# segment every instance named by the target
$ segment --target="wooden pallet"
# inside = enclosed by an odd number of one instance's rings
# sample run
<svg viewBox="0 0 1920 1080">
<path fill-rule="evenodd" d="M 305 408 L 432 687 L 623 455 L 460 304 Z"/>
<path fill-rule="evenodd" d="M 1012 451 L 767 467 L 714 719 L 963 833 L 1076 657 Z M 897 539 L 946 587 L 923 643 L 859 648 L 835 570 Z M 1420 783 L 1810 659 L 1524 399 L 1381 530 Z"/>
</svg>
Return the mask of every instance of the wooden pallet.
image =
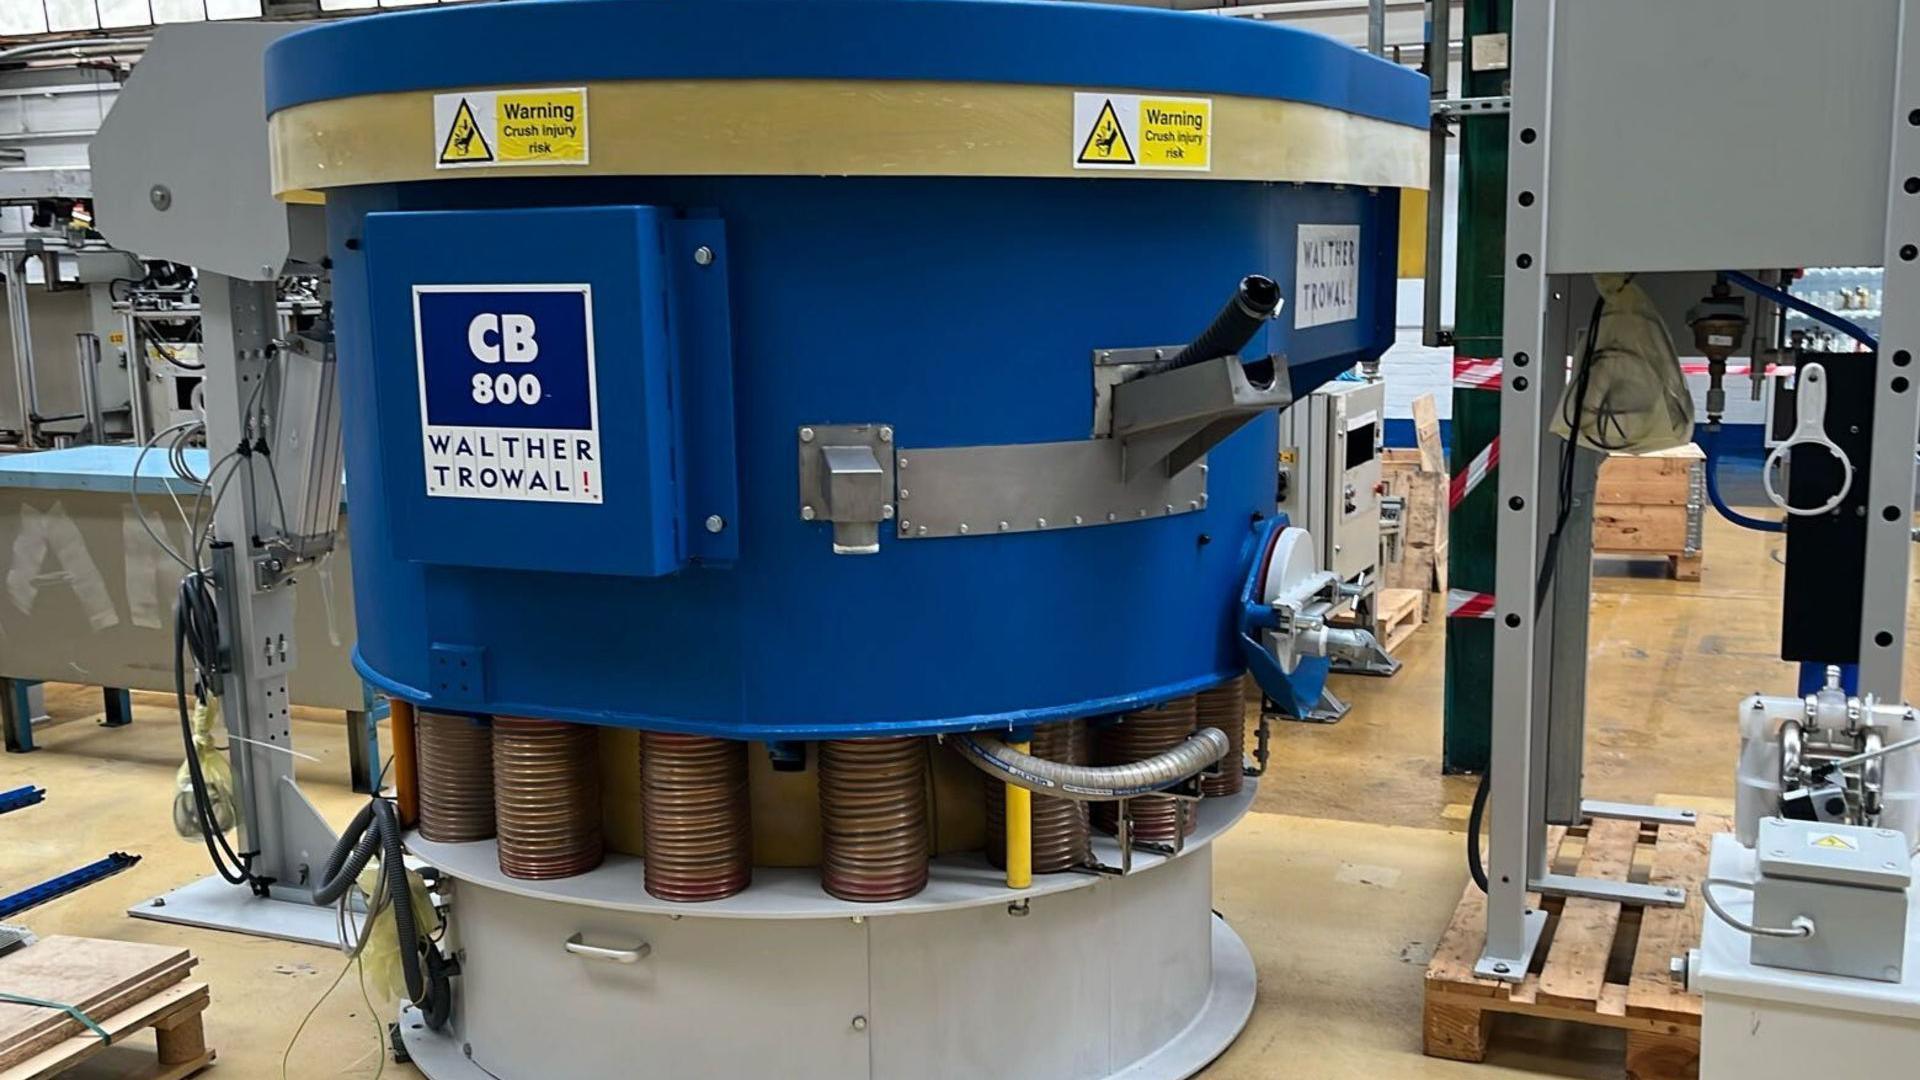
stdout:
<svg viewBox="0 0 1920 1080">
<path fill-rule="evenodd" d="M 1421 626 L 1424 618 L 1424 607 L 1427 594 L 1423 590 L 1388 588 L 1380 590 L 1376 602 L 1376 609 L 1379 637 L 1387 652 L 1392 653 Z"/>
<path fill-rule="evenodd" d="M 1476 977 L 1473 969 L 1485 943 L 1485 896 L 1470 882 L 1426 972 L 1423 1049 L 1430 1056 L 1472 1062 L 1484 1061 L 1499 1013 L 1515 1013 L 1626 1031 L 1625 1075 L 1631 1080 L 1690 1080 L 1698 1075 L 1701 1002 L 1672 979 L 1669 964 L 1699 941 L 1702 907 L 1696 886 L 1706 873 L 1712 834 L 1730 829 L 1729 818 L 1703 815 L 1697 828 L 1605 820 L 1569 829 L 1553 828 L 1548 840 L 1555 871 L 1593 878 L 1640 881 L 1687 890 L 1687 906 L 1651 908 L 1590 899 L 1529 896 L 1529 901 L 1550 913 L 1532 968 L 1519 985 Z"/>
<path fill-rule="evenodd" d="M 172 986 L 112 1016 L 96 1019 L 118 1048 L 124 1040 L 150 1028 L 155 1031 L 156 1047 L 152 1064 L 138 1071 L 114 1073 L 129 1080 L 182 1080 L 212 1065 L 216 1053 L 206 1046 L 202 1015 L 210 999 L 205 983 L 188 983 Z M 109 1048 L 96 1034 L 86 1033 L 65 1040 L 0 1073 L 0 1080 L 45 1080 L 62 1074 Z"/>
</svg>

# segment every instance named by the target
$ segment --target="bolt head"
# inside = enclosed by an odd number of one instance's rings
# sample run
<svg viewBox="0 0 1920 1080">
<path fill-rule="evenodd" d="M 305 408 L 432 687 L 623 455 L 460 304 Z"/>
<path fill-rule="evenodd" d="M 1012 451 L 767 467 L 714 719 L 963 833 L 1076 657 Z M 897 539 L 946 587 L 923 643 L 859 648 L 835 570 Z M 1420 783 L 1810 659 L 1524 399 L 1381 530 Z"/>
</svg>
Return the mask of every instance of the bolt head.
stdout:
<svg viewBox="0 0 1920 1080">
<path fill-rule="evenodd" d="M 715 254 L 710 247 L 703 245 L 696 248 L 693 254 L 694 261 L 701 266 L 709 266 L 715 261 Z"/>
<path fill-rule="evenodd" d="M 963 535 L 969 533 L 970 529 L 969 525 L 966 523 L 962 523 L 958 525 L 958 532 Z"/>
<path fill-rule="evenodd" d="M 884 443 L 893 441 L 893 430 L 890 426 L 884 425 L 880 427 L 878 434 L 880 439 Z"/>
<path fill-rule="evenodd" d="M 725 529 L 726 525 L 724 518 L 716 514 L 707 516 L 705 523 L 705 527 L 708 532 L 716 534 L 721 532 Z"/>
<path fill-rule="evenodd" d="M 1511 969 L 1507 963 L 1503 962 L 1498 962 L 1493 965 L 1493 969 L 1496 973 L 1503 974 L 1509 973 Z"/>
<path fill-rule="evenodd" d="M 1665 890 L 1665 895 L 1670 898 L 1678 898 L 1684 895 L 1683 891 L 1679 888 L 1674 888 L 1670 887 Z"/>
<path fill-rule="evenodd" d="M 802 506 L 800 513 L 803 520 L 811 521 L 815 519 L 816 515 L 815 508 L 810 505 Z"/>
<path fill-rule="evenodd" d="M 1047 519 L 1043 517 L 1036 518 L 1036 528 L 1041 529 L 1045 529 L 1047 526 Z"/>
<path fill-rule="evenodd" d="M 812 427 L 802 427 L 799 432 L 799 436 L 802 442 L 813 442 L 816 433 Z"/>
<path fill-rule="evenodd" d="M 896 511 L 895 505 L 889 503 L 883 505 L 883 519 L 890 520 L 894 518 Z"/>
<path fill-rule="evenodd" d="M 852 1019 L 851 1024 L 852 1028 L 857 1031 L 864 1031 L 867 1027 L 868 1022 L 866 1017 L 857 1015 Z"/>
<path fill-rule="evenodd" d="M 150 203 L 155 210 L 164 212 L 170 209 L 172 198 L 171 190 L 166 186 L 161 184 L 154 184 L 150 190 L 149 195 Z"/>
<path fill-rule="evenodd" d="M 1008 531 L 1010 527 L 1009 523 L 1006 521 L 1000 521 L 998 524 L 998 530 L 1002 532 Z"/>
</svg>

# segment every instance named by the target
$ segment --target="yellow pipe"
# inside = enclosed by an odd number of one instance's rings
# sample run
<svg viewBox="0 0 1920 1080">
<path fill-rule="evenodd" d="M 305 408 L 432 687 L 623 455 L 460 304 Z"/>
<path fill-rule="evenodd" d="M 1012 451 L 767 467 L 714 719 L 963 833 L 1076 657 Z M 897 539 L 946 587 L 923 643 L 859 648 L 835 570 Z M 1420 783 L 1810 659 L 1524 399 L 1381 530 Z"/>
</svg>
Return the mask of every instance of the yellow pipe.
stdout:
<svg viewBox="0 0 1920 1080">
<path fill-rule="evenodd" d="M 1030 887 L 1032 879 L 1031 791 L 1011 783 L 1003 783 L 1005 793 L 1006 881 L 1009 888 L 1022 889 Z M 1031 746 L 1029 742 L 1010 743 L 1011 748 L 1024 753 L 1030 752 Z"/>
</svg>

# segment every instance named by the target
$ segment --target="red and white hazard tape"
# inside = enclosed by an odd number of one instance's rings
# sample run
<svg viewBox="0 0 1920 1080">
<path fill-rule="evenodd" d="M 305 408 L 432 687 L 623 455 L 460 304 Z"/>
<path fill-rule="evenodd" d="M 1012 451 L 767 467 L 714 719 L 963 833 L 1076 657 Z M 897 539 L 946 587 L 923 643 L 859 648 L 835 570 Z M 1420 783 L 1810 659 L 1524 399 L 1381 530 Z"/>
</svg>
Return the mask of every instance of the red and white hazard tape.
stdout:
<svg viewBox="0 0 1920 1080">
<path fill-rule="evenodd" d="M 1501 386 L 1502 362 L 1500 358 L 1481 358 L 1455 357 L 1453 363 L 1453 386 L 1457 389 L 1476 389 L 1499 390 Z"/>
<path fill-rule="evenodd" d="M 1453 388 L 1458 389 L 1474 389 L 1501 390 L 1503 362 L 1501 358 L 1481 358 L 1455 357 L 1453 363 Z M 1684 375 L 1703 376 L 1709 373 L 1706 362 L 1690 362 L 1681 364 Z M 1725 375 L 1749 375 L 1752 366 L 1746 363 L 1728 363 Z"/>
<path fill-rule="evenodd" d="M 1457 509 L 1465 498 L 1488 477 L 1499 462 L 1499 436 L 1496 435 L 1468 464 L 1462 472 L 1453 476 L 1450 481 L 1449 501 L 1450 509 Z"/>
<path fill-rule="evenodd" d="M 1452 618 L 1492 618 L 1494 613 L 1495 599 L 1493 594 L 1454 589 L 1449 589 L 1447 597 L 1447 617 Z"/>
</svg>

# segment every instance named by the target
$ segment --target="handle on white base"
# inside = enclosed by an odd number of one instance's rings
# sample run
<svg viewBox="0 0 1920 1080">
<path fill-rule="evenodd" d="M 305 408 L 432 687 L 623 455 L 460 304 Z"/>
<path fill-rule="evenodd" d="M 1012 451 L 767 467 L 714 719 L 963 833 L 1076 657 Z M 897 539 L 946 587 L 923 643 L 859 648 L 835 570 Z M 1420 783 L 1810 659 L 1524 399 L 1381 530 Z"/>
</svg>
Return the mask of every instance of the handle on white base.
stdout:
<svg viewBox="0 0 1920 1080">
<path fill-rule="evenodd" d="M 651 945 L 642 941 L 630 948 L 622 949 L 589 945 L 583 942 L 583 932 L 576 932 L 565 941 L 563 946 L 567 952 L 582 957 L 624 964 L 634 964 L 650 955 Z"/>
</svg>

